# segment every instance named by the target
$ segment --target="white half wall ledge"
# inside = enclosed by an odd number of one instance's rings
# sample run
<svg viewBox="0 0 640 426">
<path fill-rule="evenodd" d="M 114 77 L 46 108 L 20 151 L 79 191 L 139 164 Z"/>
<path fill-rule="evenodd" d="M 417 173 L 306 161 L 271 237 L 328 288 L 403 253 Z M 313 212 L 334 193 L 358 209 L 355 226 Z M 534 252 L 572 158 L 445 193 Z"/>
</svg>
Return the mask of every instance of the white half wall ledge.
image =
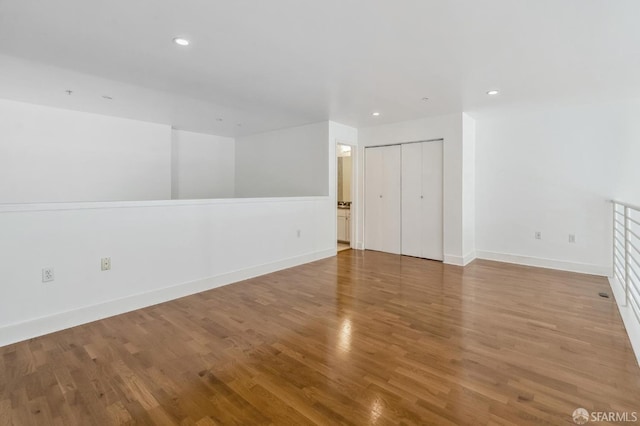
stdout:
<svg viewBox="0 0 640 426">
<path fill-rule="evenodd" d="M 625 305 L 625 294 L 623 285 L 614 277 L 609 277 L 609 283 L 620 314 L 633 350 L 636 357 L 637 362 L 640 368 L 640 324 L 630 305 Z"/>
<path fill-rule="evenodd" d="M 149 207 L 171 207 L 226 204 L 257 203 L 286 202 L 296 203 L 302 201 L 328 200 L 327 196 L 304 196 L 300 197 L 265 197 L 249 198 L 249 197 L 208 199 L 176 200 L 125 201 L 87 202 L 32 203 L 14 204 L 0 204 L 0 213 L 33 212 L 58 211 L 93 210 Z"/>
<path fill-rule="evenodd" d="M 476 250 L 476 259 L 489 260 L 520 265 L 544 268 L 572 272 L 608 277 L 611 275 L 611 266 L 588 264 L 561 260 L 541 258 L 496 252 Z"/>
<path fill-rule="evenodd" d="M 117 315 L 152 306 L 253 278 L 337 255 L 335 247 L 325 250 L 314 252 L 244 269 L 163 288 L 72 310 L 15 324 L 10 324 L 0 328 L 0 347 L 71 328 Z"/>
</svg>

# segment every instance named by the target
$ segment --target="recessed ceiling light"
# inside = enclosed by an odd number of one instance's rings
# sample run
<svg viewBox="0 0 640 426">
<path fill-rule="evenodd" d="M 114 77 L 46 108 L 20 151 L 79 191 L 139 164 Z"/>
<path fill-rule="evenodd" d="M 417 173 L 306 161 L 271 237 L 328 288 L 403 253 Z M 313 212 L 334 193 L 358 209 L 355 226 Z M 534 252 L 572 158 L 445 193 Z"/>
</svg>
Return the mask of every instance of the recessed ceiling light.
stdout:
<svg viewBox="0 0 640 426">
<path fill-rule="evenodd" d="M 112 97 L 107 95 L 103 95 L 102 98 L 109 100 L 113 100 L 113 98 Z"/>
<path fill-rule="evenodd" d="M 422 100 L 423 101 L 425 102 L 429 100 L 429 98 L 427 97 L 423 97 Z"/>
<path fill-rule="evenodd" d="M 223 120 L 223 118 L 217 118 L 218 123 L 219 122 L 222 122 Z"/>
<path fill-rule="evenodd" d="M 188 46 L 190 43 L 188 39 L 178 37 L 173 39 L 173 42 L 178 45 L 183 46 Z"/>
<path fill-rule="evenodd" d="M 374 112 L 373 111 L 372 116 L 377 116 L 375 117 L 380 116 L 380 113 L 378 112 Z"/>
<path fill-rule="evenodd" d="M 490 90 L 486 92 L 488 95 L 494 96 L 492 95 L 496 95 L 500 92 L 497 90 Z"/>
<path fill-rule="evenodd" d="M 73 91 L 69 89 L 68 89 L 64 91 L 66 92 L 65 93 L 68 95 L 72 95 Z"/>
</svg>

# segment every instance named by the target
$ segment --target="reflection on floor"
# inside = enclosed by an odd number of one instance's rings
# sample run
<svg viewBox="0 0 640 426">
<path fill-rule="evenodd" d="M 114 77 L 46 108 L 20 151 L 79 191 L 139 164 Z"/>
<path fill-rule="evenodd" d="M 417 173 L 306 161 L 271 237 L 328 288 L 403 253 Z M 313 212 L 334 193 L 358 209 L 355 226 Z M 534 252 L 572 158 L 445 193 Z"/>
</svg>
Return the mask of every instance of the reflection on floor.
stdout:
<svg viewBox="0 0 640 426">
<path fill-rule="evenodd" d="M 337 250 L 338 252 L 350 249 L 350 245 L 348 244 L 338 242 L 337 246 Z"/>
<path fill-rule="evenodd" d="M 421 259 L 371 251 L 347 250 L 328 258 L 0 348 L 0 424 L 31 425 L 199 424 L 282 425 L 333 424 L 501 425 L 573 424 L 572 414 L 576 408 L 627 413 L 639 410 L 640 372 L 613 299 L 598 298 L 598 292 L 610 291 L 606 278 L 478 260 L 464 268 Z"/>
</svg>

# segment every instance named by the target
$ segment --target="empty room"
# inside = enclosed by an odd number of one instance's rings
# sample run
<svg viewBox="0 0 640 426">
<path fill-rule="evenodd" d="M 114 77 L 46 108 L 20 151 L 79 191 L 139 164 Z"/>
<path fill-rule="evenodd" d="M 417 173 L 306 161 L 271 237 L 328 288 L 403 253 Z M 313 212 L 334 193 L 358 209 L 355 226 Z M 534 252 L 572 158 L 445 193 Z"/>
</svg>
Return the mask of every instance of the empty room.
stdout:
<svg viewBox="0 0 640 426">
<path fill-rule="evenodd" d="M 479 0 L 336 1 L 0 0 L 0 425 L 449 425 L 640 424 L 640 54 L 640 2 L 629 0 Z"/>
</svg>

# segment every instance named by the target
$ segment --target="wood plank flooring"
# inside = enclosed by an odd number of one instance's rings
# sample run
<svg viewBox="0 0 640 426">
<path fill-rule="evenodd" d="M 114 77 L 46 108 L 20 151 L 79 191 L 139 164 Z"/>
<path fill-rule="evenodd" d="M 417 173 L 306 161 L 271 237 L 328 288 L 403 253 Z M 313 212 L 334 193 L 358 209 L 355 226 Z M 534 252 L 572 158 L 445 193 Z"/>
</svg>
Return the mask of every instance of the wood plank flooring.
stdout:
<svg viewBox="0 0 640 426">
<path fill-rule="evenodd" d="M 346 243 L 337 242 L 337 251 L 340 252 L 345 250 L 349 250 L 350 249 L 350 245 Z"/>
<path fill-rule="evenodd" d="M 380 253 L 347 250 L 336 257 L 297 267 L 31 340 L 0 348 L 0 425 L 107 425 L 116 424 L 245 425 L 366 424 L 475 425 L 574 424 L 570 415 L 577 407 L 603 411 L 640 411 L 640 374 L 613 299 L 598 298 L 598 291 L 610 291 L 605 278 L 483 261 L 461 268 L 425 260 Z"/>
</svg>

